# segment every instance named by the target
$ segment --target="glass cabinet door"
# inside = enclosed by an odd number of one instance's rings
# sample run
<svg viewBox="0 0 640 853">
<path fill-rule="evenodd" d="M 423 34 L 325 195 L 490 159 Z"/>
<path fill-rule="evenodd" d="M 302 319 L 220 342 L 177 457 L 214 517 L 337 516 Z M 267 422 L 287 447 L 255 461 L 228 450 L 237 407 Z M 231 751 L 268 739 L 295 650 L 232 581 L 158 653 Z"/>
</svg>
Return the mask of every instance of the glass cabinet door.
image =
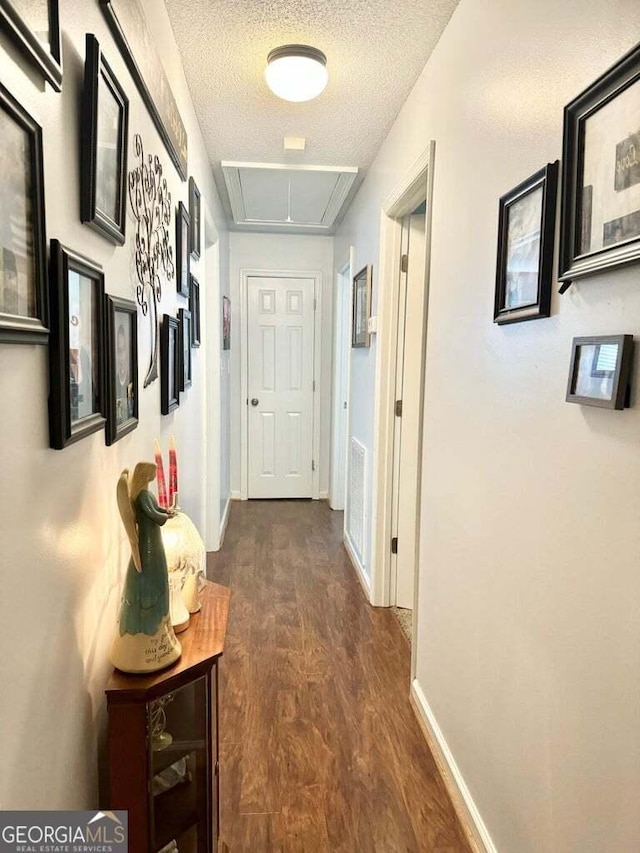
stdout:
<svg viewBox="0 0 640 853">
<path fill-rule="evenodd" d="M 147 703 L 148 748 L 150 767 L 150 804 L 152 853 L 209 853 L 210 806 L 211 802 L 210 731 L 207 720 L 208 696 L 207 676 L 198 679 L 159 698 Z"/>
<path fill-rule="evenodd" d="M 214 849 L 215 851 L 220 831 L 219 800 L 219 744 L 218 721 L 218 670 L 217 663 L 212 667 L 211 678 L 211 699 L 210 703 L 211 715 L 212 762 L 213 764 L 212 783 L 212 822 L 214 837 Z"/>
</svg>

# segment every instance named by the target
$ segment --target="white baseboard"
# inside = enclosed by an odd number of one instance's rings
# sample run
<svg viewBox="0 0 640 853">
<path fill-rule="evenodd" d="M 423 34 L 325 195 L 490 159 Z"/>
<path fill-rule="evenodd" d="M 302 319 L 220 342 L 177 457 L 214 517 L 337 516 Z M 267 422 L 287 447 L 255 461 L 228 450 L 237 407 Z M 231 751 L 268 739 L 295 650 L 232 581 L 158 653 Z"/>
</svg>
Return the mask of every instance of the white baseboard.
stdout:
<svg viewBox="0 0 640 853">
<path fill-rule="evenodd" d="M 318 499 L 321 500 L 328 500 L 329 498 L 329 492 L 327 491 L 320 491 L 319 494 Z"/>
<path fill-rule="evenodd" d="M 475 853 L 498 853 L 495 846 L 451 752 L 441 730 L 418 682 L 415 678 L 411 686 L 411 702 L 423 732 L 468 840 Z"/>
<path fill-rule="evenodd" d="M 358 557 L 355 549 L 348 533 L 345 530 L 343 537 L 343 541 L 345 548 L 356 571 L 356 574 L 362 586 L 368 601 L 371 602 L 371 591 L 370 582 Z"/>
<path fill-rule="evenodd" d="M 227 500 L 221 523 L 220 532 L 220 539 L 219 548 L 222 548 L 230 514 L 231 498 L 230 496 Z"/>
<path fill-rule="evenodd" d="M 239 490 L 231 490 L 230 495 L 230 500 L 241 500 L 241 491 Z"/>
</svg>

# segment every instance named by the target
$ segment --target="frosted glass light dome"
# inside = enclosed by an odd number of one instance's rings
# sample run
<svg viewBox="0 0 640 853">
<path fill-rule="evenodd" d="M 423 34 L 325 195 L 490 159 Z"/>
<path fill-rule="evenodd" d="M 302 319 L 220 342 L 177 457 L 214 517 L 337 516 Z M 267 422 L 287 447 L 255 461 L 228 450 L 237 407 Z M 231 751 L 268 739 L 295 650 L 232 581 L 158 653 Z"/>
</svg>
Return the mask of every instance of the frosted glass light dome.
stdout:
<svg viewBox="0 0 640 853">
<path fill-rule="evenodd" d="M 320 95 L 328 83 L 328 73 L 326 67 L 326 55 L 318 49 L 307 45 L 284 45 L 273 50 L 268 54 L 265 75 L 268 86 L 278 97 L 293 102 L 302 102 L 310 100 Z"/>
</svg>

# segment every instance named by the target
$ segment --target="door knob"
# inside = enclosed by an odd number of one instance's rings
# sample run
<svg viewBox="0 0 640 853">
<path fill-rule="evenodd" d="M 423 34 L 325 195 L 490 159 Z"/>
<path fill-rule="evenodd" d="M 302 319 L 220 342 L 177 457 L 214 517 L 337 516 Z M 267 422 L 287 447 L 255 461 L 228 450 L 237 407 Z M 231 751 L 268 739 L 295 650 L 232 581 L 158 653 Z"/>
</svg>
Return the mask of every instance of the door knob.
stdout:
<svg viewBox="0 0 640 853">
<path fill-rule="evenodd" d="M 259 404 L 259 400 L 256 398 L 252 398 L 251 401 L 251 405 L 255 407 L 256 406 Z"/>
</svg>

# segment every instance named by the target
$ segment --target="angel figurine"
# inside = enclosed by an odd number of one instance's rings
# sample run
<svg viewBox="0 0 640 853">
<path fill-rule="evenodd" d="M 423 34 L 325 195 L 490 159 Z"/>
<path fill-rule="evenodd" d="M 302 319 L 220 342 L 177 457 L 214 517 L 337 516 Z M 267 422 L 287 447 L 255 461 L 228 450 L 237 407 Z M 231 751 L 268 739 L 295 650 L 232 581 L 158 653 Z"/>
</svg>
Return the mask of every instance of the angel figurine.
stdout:
<svg viewBox="0 0 640 853">
<path fill-rule="evenodd" d="M 130 673 L 148 673 L 165 668 L 181 656 L 181 647 L 172 627 L 169 609 L 169 594 L 167 564 L 161 536 L 161 528 L 173 511 L 161 508 L 147 487 L 156 477 L 156 463 L 142 462 L 137 464 L 131 477 L 127 468 L 121 473 L 117 487 L 117 500 L 120 514 L 132 549 L 122 597 L 118 630 L 111 649 L 111 661 L 117 669 Z"/>
</svg>

